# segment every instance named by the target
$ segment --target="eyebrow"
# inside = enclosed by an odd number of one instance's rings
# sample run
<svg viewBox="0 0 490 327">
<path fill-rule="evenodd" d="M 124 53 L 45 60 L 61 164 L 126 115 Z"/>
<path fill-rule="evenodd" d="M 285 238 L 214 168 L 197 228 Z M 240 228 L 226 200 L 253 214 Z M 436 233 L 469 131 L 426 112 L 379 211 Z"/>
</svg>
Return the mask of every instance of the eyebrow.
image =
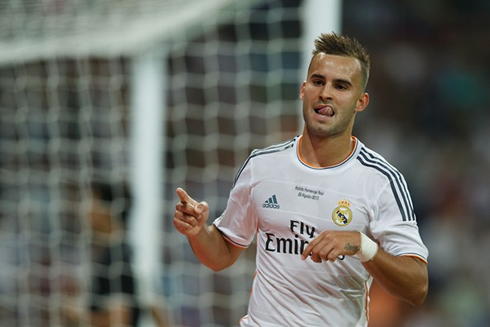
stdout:
<svg viewBox="0 0 490 327">
<path fill-rule="evenodd" d="M 337 83 L 345 84 L 351 86 L 352 86 L 352 84 L 349 80 L 341 79 L 335 79 L 334 81 Z M 313 74 L 309 77 L 312 78 L 319 78 L 324 80 L 327 78 L 323 75 L 319 74 Z"/>
</svg>

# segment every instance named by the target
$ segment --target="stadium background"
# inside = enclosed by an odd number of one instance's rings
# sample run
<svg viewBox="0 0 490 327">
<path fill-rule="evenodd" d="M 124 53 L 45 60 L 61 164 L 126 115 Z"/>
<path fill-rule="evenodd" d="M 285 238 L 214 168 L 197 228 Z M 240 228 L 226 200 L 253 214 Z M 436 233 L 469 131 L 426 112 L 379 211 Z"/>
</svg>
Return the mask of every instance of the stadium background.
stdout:
<svg viewBox="0 0 490 327">
<path fill-rule="evenodd" d="M 175 200 L 174 189 L 181 185 L 197 198 L 208 200 L 216 216 L 222 211 L 235 172 L 251 150 L 295 136 L 300 126 L 298 91 L 304 73 L 302 66 L 305 42 L 302 29 L 307 19 L 300 0 L 228 1 L 207 1 L 202 13 L 196 11 L 200 2 L 142 1 L 136 6 L 128 1 L 12 1 L 0 1 L 0 326 L 63 326 L 59 313 L 62 302 L 75 298 L 82 307 L 86 291 L 88 228 L 85 220 L 87 181 L 101 174 L 114 181 L 126 179 L 133 184 L 137 197 L 133 226 L 137 263 L 143 286 L 142 301 L 170 317 L 176 326 L 233 326 L 245 312 L 253 271 L 253 250 L 247 252 L 234 268 L 216 274 L 197 264 L 184 239 L 173 231 L 171 221 Z M 430 292 L 426 303 L 417 309 L 396 301 L 374 287 L 370 326 L 460 326 L 477 327 L 490 325 L 490 146 L 489 75 L 490 49 L 490 4 L 483 0 L 422 1 L 348 0 L 341 2 L 341 32 L 352 35 L 368 46 L 372 61 L 369 110 L 359 116 L 354 132 L 364 143 L 381 153 L 405 175 L 412 195 L 422 236 L 429 249 Z M 154 325 L 149 316 L 144 323 Z M 73 279 L 82 285 L 74 288 Z"/>
</svg>

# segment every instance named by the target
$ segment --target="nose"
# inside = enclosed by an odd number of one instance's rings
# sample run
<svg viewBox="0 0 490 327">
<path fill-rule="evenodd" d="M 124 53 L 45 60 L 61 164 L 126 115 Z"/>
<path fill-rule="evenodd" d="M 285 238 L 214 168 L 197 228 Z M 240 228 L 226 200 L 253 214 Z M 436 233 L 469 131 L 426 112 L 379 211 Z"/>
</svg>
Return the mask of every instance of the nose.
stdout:
<svg viewBox="0 0 490 327">
<path fill-rule="evenodd" d="M 322 101 L 333 99 L 332 98 L 331 86 L 329 84 L 325 84 L 321 90 L 319 96 Z"/>
</svg>

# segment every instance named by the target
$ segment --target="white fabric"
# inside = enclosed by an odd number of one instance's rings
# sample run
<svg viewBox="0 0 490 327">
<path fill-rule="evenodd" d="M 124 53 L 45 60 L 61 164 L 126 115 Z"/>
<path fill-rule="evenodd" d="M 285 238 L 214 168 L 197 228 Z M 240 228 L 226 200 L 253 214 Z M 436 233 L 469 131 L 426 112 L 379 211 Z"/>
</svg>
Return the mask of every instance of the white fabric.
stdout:
<svg viewBox="0 0 490 327">
<path fill-rule="evenodd" d="M 301 160 L 298 153 L 299 136 L 288 142 L 253 152 L 239 171 L 225 211 L 214 223 L 229 241 L 240 247 L 248 247 L 256 236 L 257 244 L 256 273 L 249 305 L 248 315 L 241 320 L 240 326 L 367 326 L 367 314 L 368 292 L 372 279 L 357 256 L 348 256 L 332 262 L 315 263 L 309 259 L 302 261 L 300 256 L 307 243 L 322 231 L 327 230 L 360 231 L 378 242 L 383 249 L 393 255 L 414 255 L 426 260 L 428 252 L 421 240 L 411 206 L 411 202 L 403 177 L 380 156 L 366 148 L 361 142 L 357 141 L 353 153 L 342 163 L 333 167 L 319 168 L 310 167 Z"/>
</svg>

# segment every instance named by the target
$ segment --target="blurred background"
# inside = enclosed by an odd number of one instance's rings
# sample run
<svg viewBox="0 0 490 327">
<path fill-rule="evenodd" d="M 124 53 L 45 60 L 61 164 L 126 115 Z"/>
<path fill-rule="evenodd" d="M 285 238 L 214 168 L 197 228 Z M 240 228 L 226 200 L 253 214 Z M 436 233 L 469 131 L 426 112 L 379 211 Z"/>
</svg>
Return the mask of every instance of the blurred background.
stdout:
<svg viewBox="0 0 490 327">
<path fill-rule="evenodd" d="M 490 96 L 490 2 L 484 0 L 408 1 L 368 0 L 322 1 L 329 9 L 311 8 L 312 0 L 189 0 L 184 3 L 174 0 L 98 0 L 1 0 L 0 9 L 0 326 L 90 326 L 106 312 L 137 311 L 141 326 L 235 326 L 245 313 L 254 270 L 254 249 L 247 250 L 234 267 L 217 274 L 197 263 L 184 237 L 174 231 L 172 223 L 177 187 L 184 187 L 194 198 L 208 201 L 214 218 L 222 212 L 235 174 L 251 150 L 289 139 L 301 131 L 301 110 L 298 94 L 314 39 L 307 32 L 312 26 L 353 36 L 366 46 L 371 56 L 372 68 L 368 91 L 372 97 L 367 111 L 358 116 L 354 135 L 381 154 L 404 174 L 411 192 L 422 237 L 429 249 L 430 291 L 425 304 L 415 308 L 389 297 L 374 284 L 371 294 L 371 326 L 490 327 Z M 108 185 L 108 192 L 93 188 L 95 182 Z M 129 210 L 127 226 L 118 219 Z"/>
</svg>

